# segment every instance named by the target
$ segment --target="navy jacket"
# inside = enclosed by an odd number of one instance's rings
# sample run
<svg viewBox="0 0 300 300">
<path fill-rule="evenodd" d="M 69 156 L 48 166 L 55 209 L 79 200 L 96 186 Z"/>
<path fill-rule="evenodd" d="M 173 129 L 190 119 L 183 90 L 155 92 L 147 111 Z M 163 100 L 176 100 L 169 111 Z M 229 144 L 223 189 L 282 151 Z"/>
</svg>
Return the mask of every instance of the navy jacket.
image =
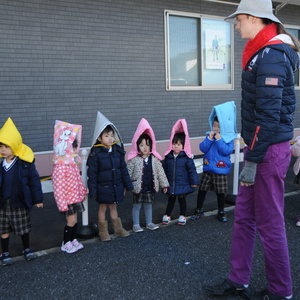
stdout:
<svg viewBox="0 0 300 300">
<path fill-rule="evenodd" d="M 34 163 L 29 163 L 17 158 L 17 160 L 15 163 L 17 168 L 14 174 L 13 182 L 13 186 L 11 196 L 11 206 L 15 208 L 18 207 L 24 207 L 28 209 L 31 209 L 33 205 L 43 202 L 43 194 L 40 179 Z M 0 187 L 2 190 L 3 174 L 4 170 L 1 161 L 0 180 Z M 0 207 L 2 208 L 4 203 L 1 196 Z"/>
<path fill-rule="evenodd" d="M 133 191 L 133 186 L 129 176 L 125 160 L 125 151 L 119 146 L 115 144 L 112 147 L 112 152 L 107 151 L 110 150 L 103 146 L 92 147 L 87 163 L 88 167 L 87 176 L 88 174 L 88 181 L 89 197 L 96 200 L 99 204 L 109 204 L 122 202 L 124 199 L 124 186 L 129 191 Z"/>
<path fill-rule="evenodd" d="M 181 151 L 177 157 L 175 158 L 172 151 L 164 157 L 163 166 L 166 175 L 169 182 L 170 187 L 168 188 L 167 195 L 181 195 L 188 194 L 194 192 L 195 188 L 191 187 L 191 185 L 199 185 L 199 177 L 196 171 L 196 168 L 193 159 L 187 156 L 184 151 Z"/>
<path fill-rule="evenodd" d="M 241 133 L 245 143 L 249 146 L 245 159 L 253 162 L 260 163 L 264 157 L 269 145 L 275 144 L 291 140 L 293 137 L 293 119 L 296 103 L 294 87 L 294 71 L 298 68 L 299 60 L 297 53 L 289 46 L 283 43 L 279 43 L 266 46 L 259 50 L 249 61 L 242 73 L 242 100 L 241 105 L 242 127 Z"/>
</svg>

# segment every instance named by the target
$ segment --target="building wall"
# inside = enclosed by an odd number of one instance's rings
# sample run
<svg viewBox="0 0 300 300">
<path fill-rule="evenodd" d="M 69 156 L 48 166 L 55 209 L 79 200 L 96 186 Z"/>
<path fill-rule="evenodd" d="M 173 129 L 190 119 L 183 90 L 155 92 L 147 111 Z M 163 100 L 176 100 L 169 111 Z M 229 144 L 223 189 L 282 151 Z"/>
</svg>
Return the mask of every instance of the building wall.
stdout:
<svg viewBox="0 0 300 300">
<path fill-rule="evenodd" d="M 217 4 L 200 0 L 183 1 L 179 0 L 124 0 L 105 1 L 85 0 L 2 0 L 0 4 L 0 73 L 0 94 L 1 100 L 0 125 L 10 116 L 22 134 L 24 142 L 36 152 L 52 150 L 54 122 L 56 119 L 83 125 L 83 147 L 90 147 L 97 111 L 100 111 L 117 126 L 126 144 L 130 142 L 139 121 L 142 117 L 146 118 L 152 126 L 158 140 L 165 140 L 169 138 L 171 128 L 177 119 L 186 117 L 191 138 L 202 136 L 208 129 L 208 117 L 214 105 L 227 101 L 235 100 L 238 108 L 240 101 L 240 67 L 241 55 L 244 43 L 235 31 L 235 53 L 234 90 L 217 91 L 165 91 L 164 9 L 221 16 L 227 16 L 235 10 L 237 6 Z M 284 24 L 299 25 L 300 6 L 287 5 L 277 14 Z M 300 128 L 299 107 L 295 117 L 295 126 Z M 238 109 L 238 130 L 240 127 L 240 118 Z"/>
</svg>

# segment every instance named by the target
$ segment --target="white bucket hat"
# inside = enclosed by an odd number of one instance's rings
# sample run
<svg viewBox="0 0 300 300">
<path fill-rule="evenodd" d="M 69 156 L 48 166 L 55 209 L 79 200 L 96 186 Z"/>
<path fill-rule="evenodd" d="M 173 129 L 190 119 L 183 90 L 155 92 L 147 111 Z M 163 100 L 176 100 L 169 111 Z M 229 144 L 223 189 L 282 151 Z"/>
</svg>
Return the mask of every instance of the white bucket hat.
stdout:
<svg viewBox="0 0 300 300">
<path fill-rule="evenodd" d="M 265 18 L 277 23 L 281 23 L 281 21 L 273 14 L 272 5 L 272 1 L 270 0 L 241 0 L 240 4 L 238 6 L 237 11 L 225 18 L 225 21 L 236 23 L 235 17 L 240 14 L 245 14 L 253 16 L 260 18 Z"/>
</svg>

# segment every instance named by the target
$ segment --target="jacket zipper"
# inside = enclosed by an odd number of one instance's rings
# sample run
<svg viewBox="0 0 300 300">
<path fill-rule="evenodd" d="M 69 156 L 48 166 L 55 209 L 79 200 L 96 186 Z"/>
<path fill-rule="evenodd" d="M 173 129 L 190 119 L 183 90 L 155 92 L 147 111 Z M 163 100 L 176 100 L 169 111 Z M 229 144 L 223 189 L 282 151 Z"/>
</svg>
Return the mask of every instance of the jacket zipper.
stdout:
<svg viewBox="0 0 300 300">
<path fill-rule="evenodd" d="M 175 176 L 176 170 L 175 172 L 176 166 L 176 157 L 174 157 L 174 161 L 173 176 L 173 187 L 172 194 L 174 194 L 175 190 Z"/>
<path fill-rule="evenodd" d="M 260 126 L 257 126 L 255 132 L 254 136 L 252 140 L 251 147 L 250 145 L 250 150 L 253 150 L 255 143 L 258 139 L 257 136 L 260 130 Z"/>
</svg>

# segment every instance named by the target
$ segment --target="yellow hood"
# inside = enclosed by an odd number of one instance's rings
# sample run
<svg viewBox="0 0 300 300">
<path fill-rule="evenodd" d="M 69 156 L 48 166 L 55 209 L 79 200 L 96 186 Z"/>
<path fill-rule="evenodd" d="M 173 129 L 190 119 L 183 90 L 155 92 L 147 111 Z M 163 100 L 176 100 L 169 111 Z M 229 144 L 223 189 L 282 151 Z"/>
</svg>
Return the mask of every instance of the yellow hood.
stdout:
<svg viewBox="0 0 300 300">
<path fill-rule="evenodd" d="M 4 125 L 3 126 L 0 130 L 0 143 L 2 143 L 10 147 L 14 155 L 27 162 L 33 162 L 34 158 L 34 154 L 31 148 L 22 143 L 22 137 L 12 120 L 11 118 L 8 118 Z M 1 158 L 1 153 L 0 156 Z"/>
</svg>

